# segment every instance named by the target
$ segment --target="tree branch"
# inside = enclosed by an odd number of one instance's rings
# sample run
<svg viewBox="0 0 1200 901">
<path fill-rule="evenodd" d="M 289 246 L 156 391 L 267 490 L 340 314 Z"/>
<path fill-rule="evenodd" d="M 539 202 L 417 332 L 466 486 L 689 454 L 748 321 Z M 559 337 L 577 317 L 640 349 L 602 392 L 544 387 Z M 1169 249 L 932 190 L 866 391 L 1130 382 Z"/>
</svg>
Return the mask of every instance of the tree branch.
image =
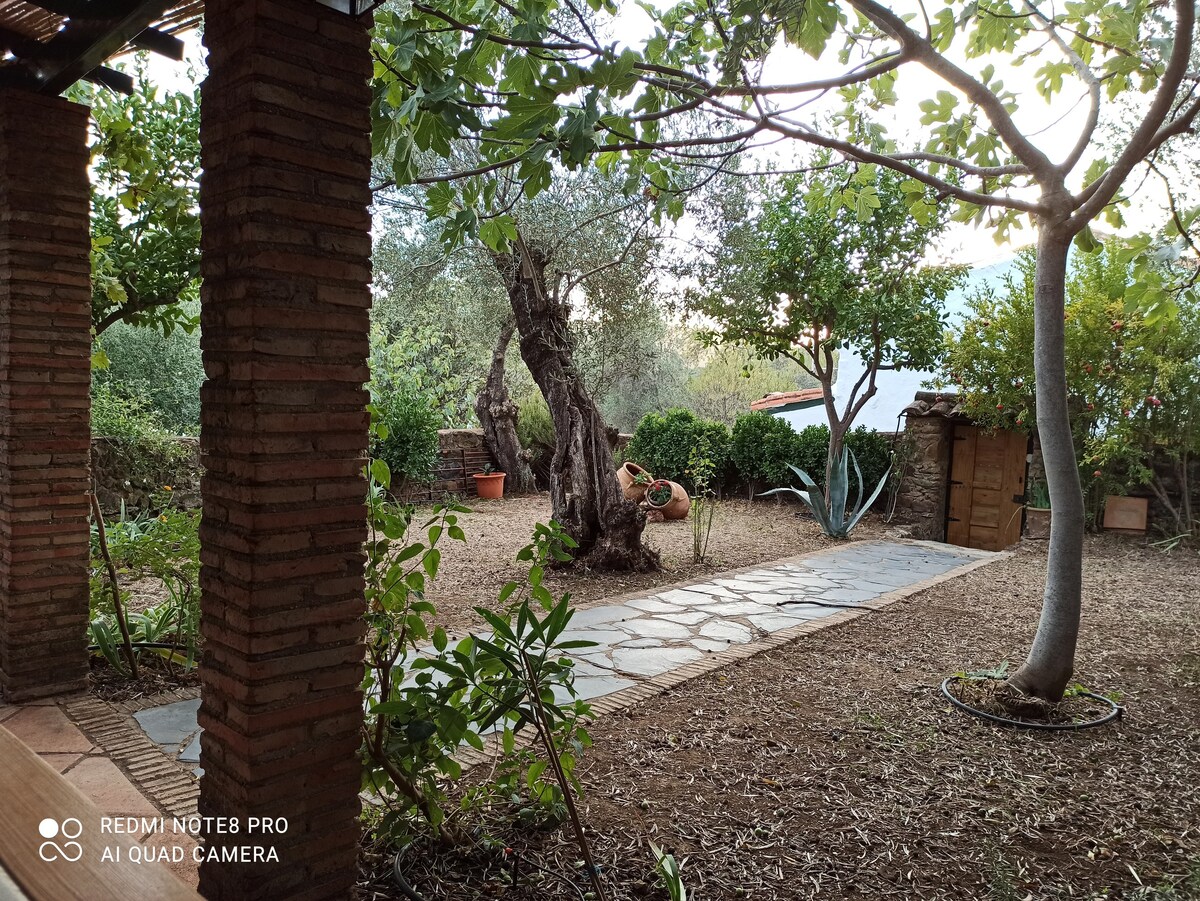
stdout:
<svg viewBox="0 0 1200 901">
<path fill-rule="evenodd" d="M 874 0 L 847 0 L 851 6 L 900 43 L 910 57 L 960 91 L 983 111 L 1000 137 L 1019 160 L 1027 166 L 1041 184 L 1055 184 L 1059 179 L 1057 170 L 1043 152 L 1031 143 L 1018 128 L 998 97 L 987 86 L 939 53 L 928 40 L 915 32 L 897 15 Z"/>
<path fill-rule="evenodd" d="M 1078 232 L 1105 207 L 1136 165 L 1168 138 L 1189 128 L 1200 109 L 1200 101 L 1195 102 L 1171 122 L 1164 124 L 1176 99 L 1177 92 L 1188 70 L 1193 41 L 1195 22 L 1195 0 L 1175 0 L 1176 24 L 1171 56 L 1149 109 L 1115 163 L 1084 193 L 1086 197 L 1068 221 L 1068 228 Z"/>
</svg>

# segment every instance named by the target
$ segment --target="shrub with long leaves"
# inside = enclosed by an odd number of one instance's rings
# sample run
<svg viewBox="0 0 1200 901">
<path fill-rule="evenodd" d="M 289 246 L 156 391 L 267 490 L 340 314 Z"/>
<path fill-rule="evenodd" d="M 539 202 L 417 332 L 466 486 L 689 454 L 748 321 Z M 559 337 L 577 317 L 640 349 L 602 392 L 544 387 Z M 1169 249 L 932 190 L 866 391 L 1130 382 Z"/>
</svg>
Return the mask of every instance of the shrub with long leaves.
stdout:
<svg viewBox="0 0 1200 901">
<path fill-rule="evenodd" d="M 844 448 L 832 469 L 827 493 L 823 494 L 815 480 L 805 471 L 793 465 L 788 466 L 804 484 L 805 488 L 785 487 L 763 492 L 764 495 L 790 493 L 800 498 L 806 505 L 826 535 L 835 538 L 847 538 L 886 487 L 890 473 L 890 466 L 865 502 L 862 502 L 864 485 L 862 473 L 855 455 L 848 447 Z M 849 507 L 849 463 L 853 463 L 858 485 L 856 498 L 853 505 Z"/>
<path fill-rule="evenodd" d="M 452 646 L 443 628 L 428 625 L 436 610 L 425 595 L 427 584 L 438 576 L 443 538 L 466 541 L 457 516 L 466 509 L 455 505 L 439 506 L 424 524 L 421 540 L 407 540 L 416 508 L 392 504 L 387 491 L 391 472 L 377 459 L 368 467 L 370 530 L 367 546 L 368 666 L 365 679 L 364 786 L 376 801 L 375 833 L 398 844 L 425 830 L 443 842 L 469 842 L 469 834 L 452 815 L 446 784 L 462 774 L 455 756 L 465 745 L 483 750 L 486 735 L 498 734 L 502 758 L 493 781 L 468 793 L 464 802 L 509 800 L 524 818 L 541 810 L 541 819 L 561 818 L 566 801 L 559 774 L 578 789 L 573 773 L 578 754 L 591 742 L 580 722 L 590 709 L 574 696 L 572 663 L 562 652 L 593 643 L 561 639 L 573 613 L 566 595 L 556 601 L 541 582 L 549 560 L 566 560 L 573 543 L 555 524 L 537 526 L 532 543 L 517 555 L 530 566 L 525 582 L 510 582 L 500 591 L 499 611 L 476 608 L 493 631 L 486 637 L 468 636 Z M 556 751 L 554 760 L 539 759 L 536 751 L 518 750 L 517 734 L 529 726 Z"/>
</svg>

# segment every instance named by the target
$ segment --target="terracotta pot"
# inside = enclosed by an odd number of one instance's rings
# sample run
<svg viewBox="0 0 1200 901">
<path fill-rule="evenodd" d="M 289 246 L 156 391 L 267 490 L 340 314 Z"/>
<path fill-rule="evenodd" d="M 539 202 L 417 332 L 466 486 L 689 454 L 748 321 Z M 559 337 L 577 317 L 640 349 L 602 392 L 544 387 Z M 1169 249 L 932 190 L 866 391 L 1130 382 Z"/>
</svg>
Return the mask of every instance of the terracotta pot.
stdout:
<svg viewBox="0 0 1200 901">
<path fill-rule="evenodd" d="M 1050 537 L 1051 510 L 1047 508 L 1040 508 L 1026 507 L 1025 537 L 1032 540 L 1045 540 Z"/>
<path fill-rule="evenodd" d="M 502 472 L 495 473 L 477 473 L 473 475 L 476 485 L 478 496 L 483 499 L 501 499 L 503 495 L 504 480 L 506 474 Z"/>
<path fill-rule="evenodd" d="M 666 520 L 677 520 L 686 518 L 690 509 L 690 497 L 682 486 L 672 481 L 667 481 L 671 488 L 671 498 L 662 504 L 654 504 L 647 492 L 645 503 L 651 510 L 660 512 Z"/>
<path fill-rule="evenodd" d="M 636 463 L 627 462 L 617 469 L 617 478 L 625 497 L 635 503 L 639 502 L 644 498 L 649 482 L 638 484 L 636 480 L 639 474 L 646 476 L 652 481 L 652 475 Z"/>
</svg>

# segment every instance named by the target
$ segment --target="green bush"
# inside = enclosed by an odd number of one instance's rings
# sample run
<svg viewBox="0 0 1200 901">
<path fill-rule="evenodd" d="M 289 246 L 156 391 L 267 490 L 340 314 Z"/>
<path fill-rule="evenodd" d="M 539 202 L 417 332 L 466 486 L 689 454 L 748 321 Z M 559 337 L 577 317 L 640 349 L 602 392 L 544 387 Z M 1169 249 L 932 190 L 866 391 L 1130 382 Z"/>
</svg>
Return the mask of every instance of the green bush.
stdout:
<svg viewBox="0 0 1200 901">
<path fill-rule="evenodd" d="M 787 467 L 789 463 L 795 463 L 799 440 L 799 436 L 786 420 L 763 411 L 738 416 L 733 428 L 730 449 L 730 459 L 740 478 L 747 482 L 760 482 L 772 487 L 790 484 L 791 474 Z"/>
<path fill-rule="evenodd" d="M 655 477 L 678 482 L 690 491 L 694 486 L 688 472 L 693 450 L 705 445 L 707 458 L 713 463 L 713 484 L 721 484 L 729 463 L 730 431 L 724 424 L 702 419 L 685 409 L 672 409 L 661 413 L 649 413 L 640 421 L 628 448 L 626 456 L 651 472 Z"/>
<path fill-rule="evenodd" d="M 373 402 L 378 412 L 380 421 L 386 426 L 387 438 L 375 439 L 371 455 L 386 462 L 393 476 L 392 487 L 402 491 L 404 481 L 421 483 L 430 481 L 439 455 L 438 432 L 442 425 L 442 415 L 434 406 L 431 398 L 410 386 L 394 386 L 388 391 L 373 390 Z"/>
<path fill-rule="evenodd" d="M 543 447 L 553 449 L 555 445 L 555 434 L 553 422 L 548 406 L 540 391 L 535 390 L 518 400 L 519 413 L 516 427 L 518 438 L 522 447 L 528 450 Z"/>
<path fill-rule="evenodd" d="M 109 382 L 95 382 L 92 387 L 91 408 L 91 428 L 93 436 L 107 438 L 128 444 L 164 441 L 169 437 L 160 416 L 145 399 L 134 395 Z"/>
<path fill-rule="evenodd" d="M 886 474 L 891 464 L 892 442 L 890 437 L 861 425 L 847 434 L 845 444 L 853 453 L 862 472 L 864 496 L 869 494 Z M 854 491 L 854 470 L 851 464 L 851 491 Z"/>
<path fill-rule="evenodd" d="M 853 453 L 862 473 L 864 495 L 869 494 L 883 477 L 889 467 L 891 459 L 891 442 L 888 437 L 864 426 L 859 426 L 846 434 L 845 444 Z M 813 425 L 807 427 L 799 433 L 793 465 L 806 472 L 820 486 L 824 488 L 830 429 L 825 425 Z M 850 492 L 857 492 L 857 481 L 851 464 L 850 473 Z"/>
<path fill-rule="evenodd" d="M 178 327 L 167 336 L 153 329 L 116 323 L 105 331 L 96 343 L 95 350 L 102 351 L 108 362 L 107 368 L 93 372 L 94 381 L 106 384 L 126 394 L 144 398 L 148 408 L 157 413 L 163 427 L 175 435 L 198 435 L 200 386 L 204 379 L 198 330 L 189 333 Z M 183 306 L 190 313 L 198 314 L 198 304 L 190 303 Z"/>
<path fill-rule="evenodd" d="M 824 487 L 830 435 L 828 425 L 810 425 L 799 432 L 796 444 L 795 458 L 790 463 L 808 474 L 819 486 Z M 796 482 L 793 477 L 789 482 Z"/>
</svg>

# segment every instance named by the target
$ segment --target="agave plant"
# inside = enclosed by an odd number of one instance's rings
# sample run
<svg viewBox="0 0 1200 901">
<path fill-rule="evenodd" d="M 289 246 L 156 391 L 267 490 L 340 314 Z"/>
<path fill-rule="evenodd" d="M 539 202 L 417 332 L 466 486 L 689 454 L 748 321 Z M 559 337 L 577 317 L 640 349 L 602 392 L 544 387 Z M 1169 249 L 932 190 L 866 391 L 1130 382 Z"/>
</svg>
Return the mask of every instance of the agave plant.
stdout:
<svg viewBox="0 0 1200 901">
<path fill-rule="evenodd" d="M 793 487 L 778 488 L 762 493 L 766 495 L 788 492 L 798 496 L 808 507 L 826 535 L 836 538 L 847 538 L 878 497 L 887 483 L 891 470 L 890 466 L 864 504 L 862 500 L 864 484 L 860 467 L 852 451 L 846 446 L 833 467 L 830 476 L 827 495 L 823 495 L 815 481 L 804 471 L 793 465 L 787 465 L 807 487 L 802 489 Z M 847 510 L 849 483 L 849 465 L 852 461 L 857 478 L 858 489 L 854 505 Z"/>
</svg>

